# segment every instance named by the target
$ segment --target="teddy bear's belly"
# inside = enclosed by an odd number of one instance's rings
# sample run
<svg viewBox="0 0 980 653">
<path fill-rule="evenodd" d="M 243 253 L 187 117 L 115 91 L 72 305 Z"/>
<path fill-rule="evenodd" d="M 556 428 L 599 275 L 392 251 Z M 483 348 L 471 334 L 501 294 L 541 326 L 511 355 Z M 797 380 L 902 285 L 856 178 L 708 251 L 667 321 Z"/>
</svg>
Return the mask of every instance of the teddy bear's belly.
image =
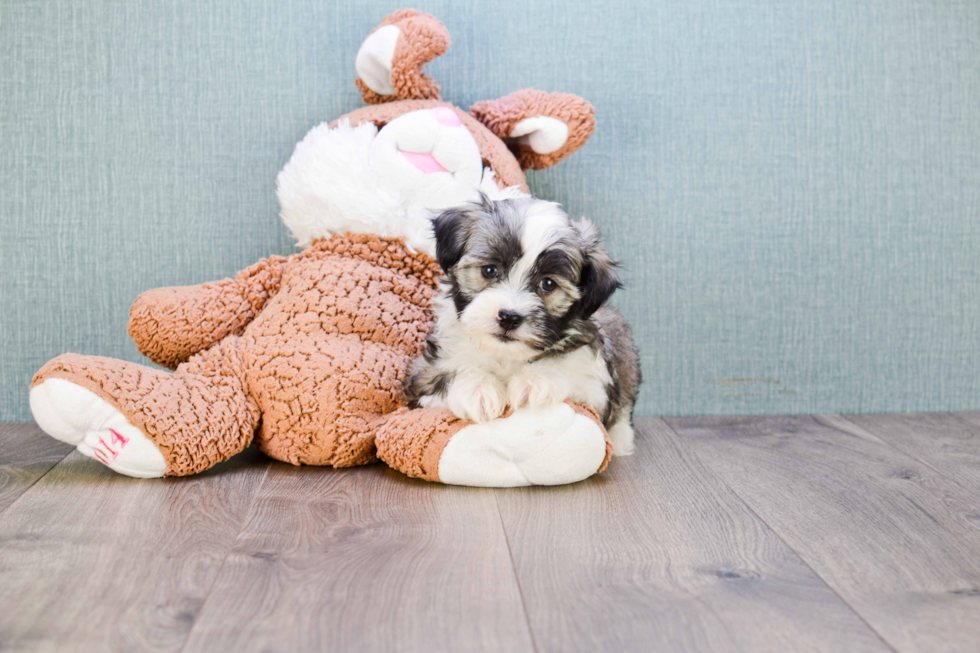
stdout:
<svg viewBox="0 0 980 653">
<path fill-rule="evenodd" d="M 260 448 L 273 457 L 294 463 L 342 466 L 367 463 L 374 457 L 374 425 L 378 417 L 405 405 L 401 384 L 411 360 L 418 351 L 432 325 L 427 311 L 430 293 L 411 293 L 410 279 L 362 261 L 315 261 L 304 273 L 284 279 L 281 289 L 243 334 L 249 392 L 258 403 L 263 417 L 257 438 Z"/>
<path fill-rule="evenodd" d="M 355 335 L 361 339 L 404 350 L 412 357 L 418 354 L 431 327 L 431 301 L 434 290 L 414 277 L 356 258 L 327 257 L 323 259 L 306 261 L 284 277 L 279 291 L 249 326 L 245 333 L 281 336 L 288 339 L 300 334 L 316 337 L 317 333 Z"/>
<path fill-rule="evenodd" d="M 296 334 L 289 338 L 252 336 L 247 339 L 245 359 L 249 392 L 259 405 L 263 419 L 256 437 L 260 448 L 272 457 L 292 463 L 343 466 L 366 463 L 373 457 L 373 428 L 378 417 L 392 412 L 405 404 L 401 384 L 411 359 L 404 352 L 386 345 L 362 340 L 355 335 L 342 335 L 316 331 Z"/>
</svg>

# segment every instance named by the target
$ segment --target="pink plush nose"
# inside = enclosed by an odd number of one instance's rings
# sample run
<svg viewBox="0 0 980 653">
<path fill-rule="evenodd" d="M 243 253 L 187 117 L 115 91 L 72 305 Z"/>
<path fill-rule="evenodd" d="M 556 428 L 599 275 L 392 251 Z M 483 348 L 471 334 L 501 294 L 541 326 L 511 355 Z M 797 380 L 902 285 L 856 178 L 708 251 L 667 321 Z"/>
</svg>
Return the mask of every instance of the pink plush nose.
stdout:
<svg viewBox="0 0 980 653">
<path fill-rule="evenodd" d="M 435 158 L 431 153 L 419 153 L 407 151 L 401 151 L 401 153 L 412 165 L 425 174 L 440 172 L 449 172 Z"/>
<path fill-rule="evenodd" d="M 451 127 L 458 127 L 461 123 L 460 119 L 458 116 L 453 110 L 446 107 L 436 107 L 431 110 L 433 115 L 437 121 L 444 125 Z"/>
</svg>

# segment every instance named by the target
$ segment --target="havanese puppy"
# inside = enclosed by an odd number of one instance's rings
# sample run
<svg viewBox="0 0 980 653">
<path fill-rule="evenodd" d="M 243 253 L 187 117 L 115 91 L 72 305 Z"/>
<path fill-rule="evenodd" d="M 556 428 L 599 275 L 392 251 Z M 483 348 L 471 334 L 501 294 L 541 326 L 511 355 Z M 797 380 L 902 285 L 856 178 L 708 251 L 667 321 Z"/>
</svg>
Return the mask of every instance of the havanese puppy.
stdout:
<svg viewBox="0 0 980 653">
<path fill-rule="evenodd" d="M 595 227 L 586 220 L 574 222 L 554 203 L 529 198 L 492 201 L 482 195 L 481 201 L 445 211 L 434 220 L 437 259 L 445 273 L 435 305 L 436 321 L 423 354 L 413 361 L 405 386 L 407 399 L 412 406 L 447 408 L 461 418 L 481 423 L 499 417 L 507 408 L 540 407 L 568 399 L 589 405 L 601 415 L 617 454 L 633 453 L 632 411 L 641 379 L 638 356 L 629 327 L 607 301 L 620 284 L 615 263 L 606 255 Z"/>
</svg>

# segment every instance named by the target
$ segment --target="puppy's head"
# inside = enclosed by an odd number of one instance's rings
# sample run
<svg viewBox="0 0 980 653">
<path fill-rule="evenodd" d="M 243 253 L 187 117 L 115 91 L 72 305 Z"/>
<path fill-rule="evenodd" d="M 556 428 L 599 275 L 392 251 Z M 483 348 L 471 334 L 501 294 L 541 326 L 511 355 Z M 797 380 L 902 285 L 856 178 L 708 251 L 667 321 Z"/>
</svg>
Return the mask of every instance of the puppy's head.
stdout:
<svg viewBox="0 0 980 653">
<path fill-rule="evenodd" d="M 459 322 L 466 334 L 478 348 L 501 358 L 526 359 L 549 350 L 558 349 L 589 332 L 588 319 L 620 285 L 614 264 L 603 250 L 597 230 L 587 221 L 572 222 L 557 204 L 529 198 L 492 201 L 483 196 L 480 201 L 446 211 L 434 220 L 437 258 L 446 275 L 445 283 Z"/>
</svg>

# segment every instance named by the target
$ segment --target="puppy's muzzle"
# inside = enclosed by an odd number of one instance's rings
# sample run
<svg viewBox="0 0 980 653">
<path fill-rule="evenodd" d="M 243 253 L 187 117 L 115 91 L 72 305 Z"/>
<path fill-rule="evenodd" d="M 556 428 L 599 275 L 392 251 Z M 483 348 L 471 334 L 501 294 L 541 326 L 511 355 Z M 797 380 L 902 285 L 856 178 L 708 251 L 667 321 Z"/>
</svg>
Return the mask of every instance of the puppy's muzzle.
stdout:
<svg viewBox="0 0 980 653">
<path fill-rule="evenodd" d="M 497 320 L 500 326 L 505 332 L 514 330 L 520 326 L 524 319 L 519 313 L 509 310 L 499 310 Z"/>
</svg>

